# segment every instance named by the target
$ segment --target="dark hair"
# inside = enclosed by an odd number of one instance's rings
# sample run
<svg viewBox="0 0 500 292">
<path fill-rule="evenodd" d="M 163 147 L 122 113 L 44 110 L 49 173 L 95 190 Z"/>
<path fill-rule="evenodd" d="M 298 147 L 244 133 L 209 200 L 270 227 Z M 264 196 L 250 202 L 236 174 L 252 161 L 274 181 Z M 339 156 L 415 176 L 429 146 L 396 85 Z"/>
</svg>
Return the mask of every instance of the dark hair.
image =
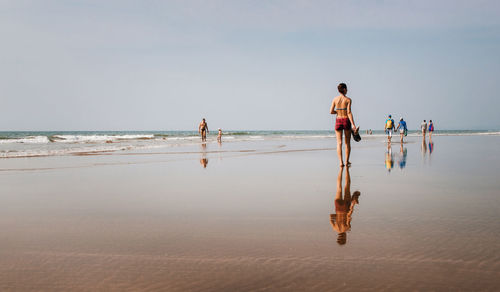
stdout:
<svg viewBox="0 0 500 292">
<path fill-rule="evenodd" d="M 337 88 L 338 88 L 338 91 L 343 94 L 346 94 L 347 90 L 347 87 L 345 83 L 340 83 Z"/>
<path fill-rule="evenodd" d="M 346 234 L 344 231 L 343 233 L 339 233 L 337 238 L 337 242 L 339 245 L 343 245 L 346 244 L 347 238 Z"/>
<path fill-rule="evenodd" d="M 432 122 L 432 120 L 429 121 Z"/>
<path fill-rule="evenodd" d="M 422 120 L 425 122 L 426 122 L 426 120 Z"/>
</svg>

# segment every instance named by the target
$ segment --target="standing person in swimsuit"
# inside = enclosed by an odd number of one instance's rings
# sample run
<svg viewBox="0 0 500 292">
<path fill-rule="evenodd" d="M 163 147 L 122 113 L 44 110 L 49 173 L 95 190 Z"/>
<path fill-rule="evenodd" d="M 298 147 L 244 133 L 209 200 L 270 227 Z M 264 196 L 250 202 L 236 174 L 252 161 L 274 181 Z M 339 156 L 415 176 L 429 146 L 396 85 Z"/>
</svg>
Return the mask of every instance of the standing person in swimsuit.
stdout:
<svg viewBox="0 0 500 292">
<path fill-rule="evenodd" d="M 199 132 L 201 135 L 202 142 L 205 142 L 206 140 L 206 136 L 209 132 L 208 128 L 208 124 L 206 123 L 205 118 L 203 118 L 199 125 Z"/>
<path fill-rule="evenodd" d="M 356 133 L 360 128 L 356 128 L 351 109 L 352 99 L 346 96 L 347 92 L 347 85 L 341 82 L 338 86 L 338 91 L 341 94 L 333 99 L 330 111 L 331 114 L 337 114 L 336 118 L 335 129 L 337 141 L 337 152 L 341 167 L 344 166 L 342 154 L 342 140 L 343 132 L 345 135 L 345 141 L 346 163 L 348 165 L 352 164 L 349 161 L 351 149 L 350 143 L 351 139 L 351 132 L 353 129 Z"/>
<path fill-rule="evenodd" d="M 221 128 L 218 128 L 218 131 L 217 142 L 221 143 L 222 141 L 222 132 Z"/>
</svg>

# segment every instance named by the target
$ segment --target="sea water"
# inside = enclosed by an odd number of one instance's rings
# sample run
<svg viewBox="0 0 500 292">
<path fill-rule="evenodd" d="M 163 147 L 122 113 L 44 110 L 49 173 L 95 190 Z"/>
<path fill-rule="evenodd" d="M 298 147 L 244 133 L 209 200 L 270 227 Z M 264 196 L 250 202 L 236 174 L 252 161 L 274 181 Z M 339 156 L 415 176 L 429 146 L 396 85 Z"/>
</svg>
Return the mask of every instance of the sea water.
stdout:
<svg viewBox="0 0 500 292">
<path fill-rule="evenodd" d="M 195 131 L 37 131 L 33 132 L 21 131 L 13 131 L 11 132 L 0 132 L 0 158 L 32 157 L 66 155 L 75 155 L 89 153 L 111 152 L 170 147 L 200 143 L 200 135 Z M 335 137 L 335 133 L 331 130 L 287 131 L 245 131 L 236 130 L 232 131 L 223 131 L 223 142 L 255 141 L 266 140 L 316 139 L 330 139 Z M 500 131 L 496 130 L 443 130 L 434 132 L 435 136 L 444 135 L 460 136 L 465 135 L 500 135 Z M 371 136 L 362 131 L 361 135 L 366 139 L 376 139 L 385 135 L 383 131 L 374 131 Z M 212 131 L 208 136 L 208 143 L 216 141 L 217 131 Z M 409 131 L 408 136 L 416 136 L 420 135 L 419 131 Z"/>
</svg>

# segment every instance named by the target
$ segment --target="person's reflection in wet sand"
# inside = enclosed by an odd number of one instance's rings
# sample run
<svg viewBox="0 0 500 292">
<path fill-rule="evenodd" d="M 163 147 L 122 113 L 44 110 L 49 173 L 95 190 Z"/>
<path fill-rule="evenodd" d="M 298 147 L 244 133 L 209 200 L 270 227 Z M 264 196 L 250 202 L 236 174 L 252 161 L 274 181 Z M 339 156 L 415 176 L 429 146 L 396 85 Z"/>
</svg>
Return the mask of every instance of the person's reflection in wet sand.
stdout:
<svg viewBox="0 0 500 292">
<path fill-rule="evenodd" d="M 402 146 L 404 145 L 402 144 L 401 143 L 400 152 L 400 156 L 398 164 L 399 164 L 400 169 L 401 169 L 405 168 L 406 164 L 407 154 L 407 148 Z"/>
<path fill-rule="evenodd" d="M 430 138 L 429 143 L 429 156 L 431 155 L 434 149 L 434 144 Z"/>
<path fill-rule="evenodd" d="M 330 214 L 330 223 L 335 231 L 338 233 L 337 242 L 340 246 L 346 244 L 347 238 L 346 232 L 351 230 L 351 222 L 355 204 L 359 204 L 359 200 L 360 192 L 356 190 L 351 197 L 351 193 L 350 188 L 351 182 L 349 170 L 349 167 L 340 167 L 337 179 L 337 188 L 335 200 L 334 202 L 335 206 L 335 214 Z M 342 175 L 345 168 L 346 172 L 346 176 L 345 183 L 344 195 L 342 198 Z"/>
<path fill-rule="evenodd" d="M 200 160 L 200 164 L 204 167 L 202 168 L 206 168 L 208 163 L 208 158 L 206 156 L 206 143 L 202 143 L 201 145 L 202 151 Z"/>
<path fill-rule="evenodd" d="M 427 146 L 425 136 L 422 141 L 422 144 L 421 149 L 423 158 L 425 158 L 427 151 Z"/>
<path fill-rule="evenodd" d="M 218 141 L 219 150 L 218 153 L 218 160 L 221 161 L 222 161 L 222 150 L 221 152 L 222 146 L 222 141 Z"/>
<path fill-rule="evenodd" d="M 388 146 L 385 157 L 385 165 L 389 173 L 391 171 L 394 166 L 394 157 L 392 152 L 392 148 L 390 144 L 388 144 Z"/>
</svg>

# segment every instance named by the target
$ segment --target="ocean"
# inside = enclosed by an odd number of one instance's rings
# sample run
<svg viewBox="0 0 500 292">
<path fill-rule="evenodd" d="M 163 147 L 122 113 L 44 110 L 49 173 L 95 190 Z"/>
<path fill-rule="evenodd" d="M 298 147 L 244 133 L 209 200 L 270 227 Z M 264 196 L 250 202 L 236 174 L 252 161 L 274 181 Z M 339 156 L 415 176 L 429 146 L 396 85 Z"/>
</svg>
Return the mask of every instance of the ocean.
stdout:
<svg viewBox="0 0 500 292">
<path fill-rule="evenodd" d="M 87 153 L 113 152 L 170 147 L 201 143 L 199 135 L 196 131 L 36 131 L 32 132 L 24 131 L 2 131 L 0 135 L 0 158 L 12 158 L 69 155 L 79 155 Z M 223 131 L 223 143 L 234 142 L 268 140 L 318 139 L 330 139 L 335 137 L 335 133 L 330 130 L 288 131 L 236 131 Z M 443 130 L 435 131 L 434 135 L 460 136 L 467 135 L 500 135 L 500 130 Z M 371 136 L 362 131 L 360 135 L 366 139 L 375 139 L 385 136 L 383 131 L 374 131 Z M 212 143 L 216 142 L 217 131 L 212 131 L 208 136 L 207 143 Z M 409 131 L 408 136 L 416 136 L 420 135 L 419 131 Z"/>
</svg>

